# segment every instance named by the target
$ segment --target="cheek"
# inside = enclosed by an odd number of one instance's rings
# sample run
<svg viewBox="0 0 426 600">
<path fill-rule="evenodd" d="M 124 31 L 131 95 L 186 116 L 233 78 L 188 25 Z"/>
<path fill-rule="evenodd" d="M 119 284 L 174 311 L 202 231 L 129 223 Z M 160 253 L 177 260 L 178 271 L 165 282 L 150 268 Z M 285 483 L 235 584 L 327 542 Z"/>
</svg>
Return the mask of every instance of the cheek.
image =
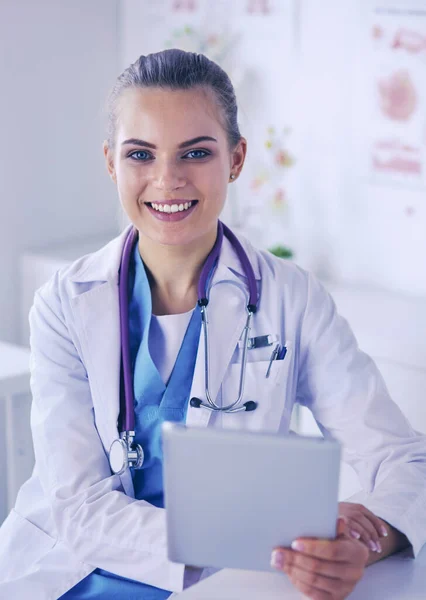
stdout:
<svg viewBox="0 0 426 600">
<path fill-rule="evenodd" d="M 133 200 L 136 194 L 137 197 L 145 184 L 144 177 L 141 176 L 140 170 L 126 166 L 121 166 L 117 171 L 117 185 L 120 196 L 123 202 Z"/>
<path fill-rule="evenodd" d="M 207 176 L 207 173 L 202 183 L 203 191 L 209 200 L 216 204 L 223 204 L 226 200 L 228 185 L 228 181 L 224 169 L 216 170 L 211 171 Z"/>
<path fill-rule="evenodd" d="M 229 185 L 227 180 L 219 179 L 221 180 L 216 180 L 215 185 L 215 190 L 216 194 L 217 202 L 223 205 L 225 202 L 227 197 L 228 191 L 228 185 Z"/>
</svg>

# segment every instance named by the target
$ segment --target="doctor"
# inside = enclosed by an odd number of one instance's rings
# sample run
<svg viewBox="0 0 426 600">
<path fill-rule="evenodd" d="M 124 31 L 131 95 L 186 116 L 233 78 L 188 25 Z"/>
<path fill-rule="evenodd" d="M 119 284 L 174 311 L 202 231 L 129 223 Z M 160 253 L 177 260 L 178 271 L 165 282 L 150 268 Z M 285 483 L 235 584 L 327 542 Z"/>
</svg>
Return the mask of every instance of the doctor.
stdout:
<svg viewBox="0 0 426 600">
<path fill-rule="evenodd" d="M 247 350 L 245 398 L 257 402 L 256 410 L 233 413 L 214 411 L 188 403 L 193 396 L 206 403 L 204 333 L 198 301 L 200 275 L 218 240 L 218 219 L 230 185 L 235 183 L 243 167 L 247 145 L 238 128 L 235 94 L 227 75 L 205 56 L 170 50 L 140 58 L 119 77 L 110 98 L 110 130 L 104 149 L 108 171 L 132 225 L 105 247 L 61 270 L 37 292 L 31 312 L 32 427 L 36 464 L 32 477 L 21 488 L 16 504 L 0 530 L 0 596 L 38 600 L 112 598 L 164 599 L 201 578 L 200 570 L 167 561 L 159 431 L 162 420 L 186 421 L 188 425 L 288 432 L 292 409 L 296 401 L 310 408 L 325 435 L 332 434 L 345 444 L 346 458 L 358 472 L 364 491 L 352 502 L 342 503 L 336 540 L 297 540 L 293 548 L 271 549 L 272 564 L 288 573 L 295 586 L 311 599 L 344 599 L 362 576 L 365 566 L 408 545 L 415 557 L 426 540 L 426 439 L 414 431 L 391 399 L 372 360 L 360 351 L 347 323 L 337 315 L 333 301 L 316 279 L 295 265 L 255 249 L 246 239 L 240 239 L 254 275 L 256 308 L 251 319 L 250 339 L 268 335 L 287 347 L 286 356 L 269 364 L 272 348 L 261 344 Z M 225 235 L 218 260 L 208 272 L 205 292 L 209 302 L 210 396 L 220 407 L 234 401 L 238 391 L 243 350 L 240 339 L 247 318 L 248 272 L 233 244 Z M 144 453 L 142 468 L 128 467 L 120 473 L 112 471 L 108 453 L 122 429 L 123 395 L 121 356 L 119 289 L 125 273 L 125 309 L 135 414 L 135 444 L 140 444 Z M 136 233 L 129 254 L 128 274 L 121 265 L 123 248 L 131 230 Z"/>
</svg>

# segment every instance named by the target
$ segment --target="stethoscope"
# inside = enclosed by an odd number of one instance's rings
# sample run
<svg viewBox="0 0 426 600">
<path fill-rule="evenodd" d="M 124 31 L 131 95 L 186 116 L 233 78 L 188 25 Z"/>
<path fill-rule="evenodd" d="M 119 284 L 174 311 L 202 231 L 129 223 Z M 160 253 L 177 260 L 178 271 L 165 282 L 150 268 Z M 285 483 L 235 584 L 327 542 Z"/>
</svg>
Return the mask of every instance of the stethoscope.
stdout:
<svg viewBox="0 0 426 600">
<path fill-rule="evenodd" d="M 257 287 L 254 272 L 247 255 L 239 241 L 229 228 L 219 221 L 216 241 L 203 267 L 198 284 L 198 305 L 201 311 L 202 323 L 204 335 L 204 348 L 205 392 L 207 403 L 195 397 L 190 400 L 190 406 L 194 408 L 202 407 L 212 411 L 231 413 L 243 411 L 252 411 L 256 409 L 257 403 L 253 401 L 248 401 L 241 405 L 244 389 L 249 335 L 252 317 L 257 312 Z M 230 242 L 240 261 L 247 279 L 249 294 L 247 306 L 247 318 L 241 336 L 243 349 L 239 382 L 238 398 L 232 403 L 223 407 L 216 404 L 210 395 L 209 382 L 209 369 L 210 371 L 207 307 L 209 302 L 207 295 L 207 286 L 212 271 L 215 267 L 220 255 L 224 235 Z M 109 459 L 111 470 L 116 474 L 121 474 L 129 467 L 141 469 L 144 459 L 144 451 L 140 444 L 134 443 L 135 429 L 134 397 L 130 354 L 128 308 L 128 279 L 130 258 L 138 236 L 138 231 L 132 227 L 125 241 L 123 249 L 119 277 L 119 300 L 121 343 L 121 355 L 123 374 L 124 402 L 122 393 L 120 405 L 121 429 L 120 438 L 112 442 L 109 453 Z"/>
</svg>

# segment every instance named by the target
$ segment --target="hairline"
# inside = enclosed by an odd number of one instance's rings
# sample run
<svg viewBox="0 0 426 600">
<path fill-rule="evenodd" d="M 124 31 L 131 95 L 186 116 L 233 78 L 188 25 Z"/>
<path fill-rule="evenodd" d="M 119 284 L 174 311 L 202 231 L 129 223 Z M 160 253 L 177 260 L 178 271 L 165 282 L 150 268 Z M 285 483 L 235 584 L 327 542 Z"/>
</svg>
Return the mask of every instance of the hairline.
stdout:
<svg viewBox="0 0 426 600">
<path fill-rule="evenodd" d="M 197 91 L 202 93 L 210 100 L 212 100 L 212 104 L 218 112 L 212 116 L 218 121 L 224 132 L 229 152 L 232 152 L 237 146 L 242 137 L 232 146 L 229 140 L 228 132 L 226 126 L 226 112 L 224 108 L 220 103 L 217 93 L 212 85 L 208 83 L 196 83 L 188 86 L 175 86 L 166 84 L 144 85 L 140 85 L 136 84 L 125 87 L 114 99 L 116 108 L 115 120 L 115 124 L 118 124 L 120 99 L 128 92 L 135 90 L 158 90 L 174 92 L 187 91 Z M 108 139 L 107 142 L 110 149 L 114 150 L 116 145 L 116 139 L 112 140 Z M 212 107 L 208 107 L 208 111 Z M 116 134 L 116 129 L 113 130 Z"/>
</svg>

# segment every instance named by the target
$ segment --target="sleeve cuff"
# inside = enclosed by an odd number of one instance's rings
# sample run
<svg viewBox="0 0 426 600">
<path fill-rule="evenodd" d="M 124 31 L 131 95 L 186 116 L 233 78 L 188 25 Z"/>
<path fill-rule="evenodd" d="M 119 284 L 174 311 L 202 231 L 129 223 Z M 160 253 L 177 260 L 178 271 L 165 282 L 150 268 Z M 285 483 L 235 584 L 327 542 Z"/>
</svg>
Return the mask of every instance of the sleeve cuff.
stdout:
<svg viewBox="0 0 426 600">
<path fill-rule="evenodd" d="M 166 588 L 171 591 L 180 593 L 184 590 L 185 572 L 185 564 L 175 563 L 169 561 L 169 567 L 168 580 L 169 586 Z"/>
</svg>

